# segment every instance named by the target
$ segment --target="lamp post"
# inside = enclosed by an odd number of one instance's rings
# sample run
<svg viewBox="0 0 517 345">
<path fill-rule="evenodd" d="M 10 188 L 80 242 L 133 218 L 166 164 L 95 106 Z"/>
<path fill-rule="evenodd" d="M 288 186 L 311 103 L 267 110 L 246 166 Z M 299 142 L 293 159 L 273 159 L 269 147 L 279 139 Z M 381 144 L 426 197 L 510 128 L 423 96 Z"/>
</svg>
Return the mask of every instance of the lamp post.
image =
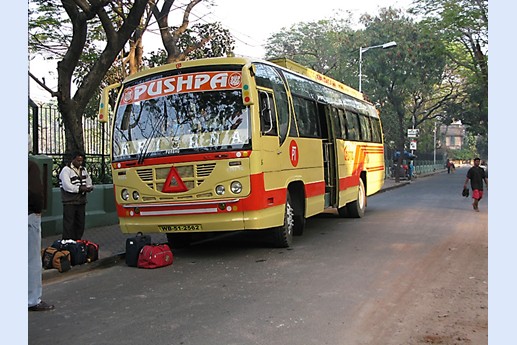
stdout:
<svg viewBox="0 0 517 345">
<path fill-rule="evenodd" d="M 435 170 L 436 166 L 436 130 L 437 132 L 436 125 L 436 120 L 434 123 L 434 127 L 433 134 L 434 132 L 433 145 L 434 146 L 433 153 L 433 171 Z"/>
<path fill-rule="evenodd" d="M 379 45 L 372 46 L 366 47 L 360 47 L 359 54 L 359 91 L 362 92 L 362 57 L 363 53 L 371 49 L 378 48 L 387 49 L 393 47 L 394 47 L 398 44 L 394 41 L 393 41 Z"/>
</svg>

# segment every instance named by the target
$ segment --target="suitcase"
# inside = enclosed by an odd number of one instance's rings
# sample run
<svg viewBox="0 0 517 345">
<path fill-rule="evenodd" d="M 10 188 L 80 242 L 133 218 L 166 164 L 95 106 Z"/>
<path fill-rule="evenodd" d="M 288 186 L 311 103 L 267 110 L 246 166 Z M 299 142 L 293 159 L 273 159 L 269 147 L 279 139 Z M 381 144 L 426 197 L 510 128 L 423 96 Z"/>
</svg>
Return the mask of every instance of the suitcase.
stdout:
<svg viewBox="0 0 517 345">
<path fill-rule="evenodd" d="M 99 246 L 98 244 L 88 240 L 86 240 L 80 239 L 82 240 L 77 240 L 78 243 L 84 243 L 86 247 L 86 251 L 87 263 L 92 262 L 98 260 L 99 256 Z"/>
<path fill-rule="evenodd" d="M 167 244 L 152 244 L 144 246 L 139 254 L 137 266 L 139 268 L 146 268 L 150 269 L 162 267 L 170 265 L 173 263 L 173 256 L 172 252 Z"/>
<path fill-rule="evenodd" d="M 133 267 L 137 267 L 139 253 L 144 246 L 151 244 L 151 235 L 143 235 L 142 232 L 138 232 L 135 237 L 131 237 L 126 239 L 126 248 L 125 261 L 128 266 Z"/>
<path fill-rule="evenodd" d="M 85 244 L 77 241 L 68 239 L 68 240 L 55 240 L 51 246 L 57 249 L 62 250 L 66 250 L 70 252 L 71 260 L 71 266 L 79 265 L 83 264 L 87 262 L 87 255 L 86 248 Z"/>
</svg>

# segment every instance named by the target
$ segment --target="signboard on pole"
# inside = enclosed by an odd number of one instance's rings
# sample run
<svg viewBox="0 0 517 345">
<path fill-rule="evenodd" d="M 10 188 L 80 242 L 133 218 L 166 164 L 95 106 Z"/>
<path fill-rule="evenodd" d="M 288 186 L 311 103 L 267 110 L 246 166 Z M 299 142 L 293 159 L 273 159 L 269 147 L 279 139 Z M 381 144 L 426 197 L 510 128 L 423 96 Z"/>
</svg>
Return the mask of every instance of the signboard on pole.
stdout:
<svg viewBox="0 0 517 345">
<path fill-rule="evenodd" d="M 416 150 L 417 148 L 417 141 L 415 140 L 411 140 L 410 145 L 410 150 Z"/>
<path fill-rule="evenodd" d="M 415 138 L 417 137 L 419 133 L 419 129 L 409 129 L 407 130 L 408 132 L 407 136 L 410 138 Z"/>
</svg>

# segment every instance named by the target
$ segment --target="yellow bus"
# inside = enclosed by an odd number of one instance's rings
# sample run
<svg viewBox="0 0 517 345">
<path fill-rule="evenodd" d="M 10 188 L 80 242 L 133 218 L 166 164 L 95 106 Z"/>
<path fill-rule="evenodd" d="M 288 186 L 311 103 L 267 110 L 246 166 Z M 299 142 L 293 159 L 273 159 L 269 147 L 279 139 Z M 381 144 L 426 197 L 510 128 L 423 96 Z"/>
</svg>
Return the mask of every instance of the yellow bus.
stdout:
<svg viewBox="0 0 517 345">
<path fill-rule="evenodd" d="M 292 245 L 293 235 L 302 235 L 306 218 L 334 209 L 341 217 L 363 217 L 368 197 L 380 190 L 384 181 L 384 151 L 380 117 L 375 107 L 364 99 L 361 93 L 339 82 L 287 59 L 266 61 L 237 57 L 224 57 L 178 62 L 142 71 L 103 91 L 99 112 L 100 121 L 111 121 L 112 135 L 111 159 L 114 190 L 121 231 L 125 233 L 166 233 L 172 248 L 188 245 L 197 234 L 249 230 L 265 230 L 275 247 L 288 247 Z M 119 89 L 114 113 L 109 117 L 107 99 L 112 89 Z"/>
</svg>

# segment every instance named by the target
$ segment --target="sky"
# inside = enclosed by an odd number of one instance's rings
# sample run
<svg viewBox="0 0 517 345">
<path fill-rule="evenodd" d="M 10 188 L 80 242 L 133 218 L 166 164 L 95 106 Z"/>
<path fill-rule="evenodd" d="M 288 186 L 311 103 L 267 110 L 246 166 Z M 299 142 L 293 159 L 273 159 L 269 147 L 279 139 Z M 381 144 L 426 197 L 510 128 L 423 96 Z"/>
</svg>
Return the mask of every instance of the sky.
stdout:
<svg viewBox="0 0 517 345">
<path fill-rule="evenodd" d="M 363 13 L 376 14 L 380 8 L 391 6 L 397 8 L 407 9 L 411 3 L 411 0 L 388 0 L 384 1 L 372 0 L 353 1 L 333 0 L 317 0 L 317 6 L 310 2 L 306 5 L 299 5 L 300 1 L 263 0 L 249 3 L 237 0 L 215 0 L 216 5 L 208 8 L 203 2 L 194 7 L 190 17 L 192 23 L 219 22 L 230 31 L 236 42 L 234 54 L 259 58 L 264 57 L 265 52 L 264 48 L 267 40 L 271 34 L 278 32 L 283 28 L 289 28 L 295 23 L 314 21 L 332 17 L 341 10 L 351 12 L 356 19 Z M 39 78 L 44 77 L 48 86 L 55 90 L 57 85 L 56 76 L 56 62 L 45 62 L 41 58 L 30 62 L 30 71 Z M 144 35 L 144 51 L 148 52 L 162 48 L 161 40 L 157 32 L 149 32 Z M 50 98 L 48 92 L 34 82 L 30 80 L 30 97 L 37 103 L 46 101 Z M 170 25 L 179 24 L 183 14 L 182 9 L 174 10 L 169 21 Z M 186 3 L 183 1 L 176 4 Z M 385 42 L 377 42 L 381 44 Z"/>
</svg>

